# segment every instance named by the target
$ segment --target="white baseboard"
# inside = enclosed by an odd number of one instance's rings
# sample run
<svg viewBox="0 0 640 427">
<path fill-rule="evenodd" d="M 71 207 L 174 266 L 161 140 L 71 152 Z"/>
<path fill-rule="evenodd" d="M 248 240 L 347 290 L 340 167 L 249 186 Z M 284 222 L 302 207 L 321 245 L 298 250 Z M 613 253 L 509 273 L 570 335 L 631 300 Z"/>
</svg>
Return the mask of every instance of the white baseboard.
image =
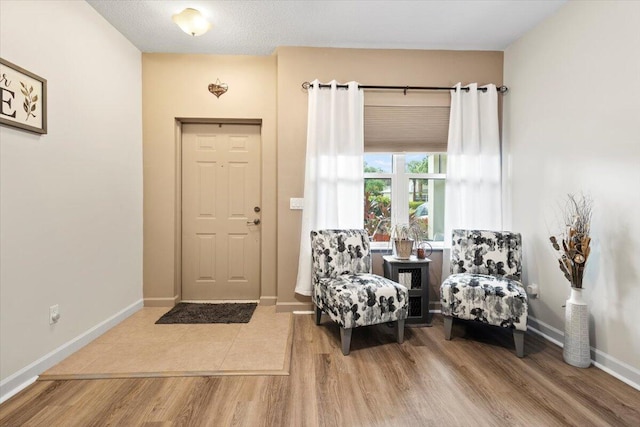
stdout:
<svg viewBox="0 0 640 427">
<path fill-rule="evenodd" d="M 598 349 L 591 347 L 590 352 L 593 365 L 634 388 L 640 391 L 640 370 L 621 361 Z M 564 339 L 564 333 L 561 331 L 533 317 L 528 316 L 528 329 L 560 347 L 563 347 Z"/>
<path fill-rule="evenodd" d="M 134 303 L 78 336 L 55 349 L 44 356 L 8 377 L 0 382 L 0 404 L 4 402 L 31 384 L 36 381 L 38 375 L 50 368 L 115 326 L 119 323 L 139 310 L 143 307 L 143 300 L 141 299 Z"/>
<path fill-rule="evenodd" d="M 527 323 L 527 327 L 528 329 L 560 347 L 563 347 L 564 337 L 564 333 L 561 331 L 533 317 L 528 316 Z"/>
</svg>

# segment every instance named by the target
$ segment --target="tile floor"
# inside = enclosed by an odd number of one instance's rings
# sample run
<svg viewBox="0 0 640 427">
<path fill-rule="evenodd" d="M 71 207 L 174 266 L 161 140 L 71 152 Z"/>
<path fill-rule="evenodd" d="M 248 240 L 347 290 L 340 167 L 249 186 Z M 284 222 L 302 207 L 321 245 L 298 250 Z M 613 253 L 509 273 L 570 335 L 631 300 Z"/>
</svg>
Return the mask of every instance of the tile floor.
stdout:
<svg viewBox="0 0 640 427">
<path fill-rule="evenodd" d="M 293 323 L 291 313 L 276 313 L 274 306 L 257 306 L 250 322 L 245 324 L 185 324 L 156 325 L 155 321 L 167 312 L 168 308 L 144 308 L 41 375 L 40 379 L 112 378 L 193 375 L 288 375 Z"/>
</svg>

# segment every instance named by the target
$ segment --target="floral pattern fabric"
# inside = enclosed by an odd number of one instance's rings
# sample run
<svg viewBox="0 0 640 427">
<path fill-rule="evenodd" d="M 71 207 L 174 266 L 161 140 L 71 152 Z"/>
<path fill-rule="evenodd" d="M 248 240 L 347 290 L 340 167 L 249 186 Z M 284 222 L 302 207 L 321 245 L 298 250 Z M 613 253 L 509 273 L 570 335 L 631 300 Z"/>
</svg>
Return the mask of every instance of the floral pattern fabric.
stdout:
<svg viewBox="0 0 640 427">
<path fill-rule="evenodd" d="M 369 238 L 365 230 L 321 230 L 311 231 L 313 268 L 313 302 L 334 321 L 344 328 L 350 328 L 406 319 L 408 314 L 408 292 L 406 287 L 383 277 L 371 274 L 371 257 L 369 247 Z"/>
<path fill-rule="evenodd" d="M 453 235 L 451 251 L 451 274 L 464 273 L 482 274 L 496 276 L 506 276 L 517 280 L 521 279 L 521 237 L 520 233 L 504 232 L 497 232 L 481 230 L 453 230 Z"/>
<path fill-rule="evenodd" d="M 320 230 L 311 232 L 312 248 L 312 269 L 314 278 L 335 278 L 344 274 L 371 273 L 371 257 L 369 247 L 369 236 L 362 230 Z"/>
<path fill-rule="evenodd" d="M 519 282 L 521 275 L 521 235 L 517 233 L 470 230 L 454 230 L 451 254 L 451 275 L 443 283 L 440 289 L 442 315 L 468 320 L 473 320 L 497 326 L 526 331 L 528 308 L 528 300 L 523 285 Z"/>
</svg>

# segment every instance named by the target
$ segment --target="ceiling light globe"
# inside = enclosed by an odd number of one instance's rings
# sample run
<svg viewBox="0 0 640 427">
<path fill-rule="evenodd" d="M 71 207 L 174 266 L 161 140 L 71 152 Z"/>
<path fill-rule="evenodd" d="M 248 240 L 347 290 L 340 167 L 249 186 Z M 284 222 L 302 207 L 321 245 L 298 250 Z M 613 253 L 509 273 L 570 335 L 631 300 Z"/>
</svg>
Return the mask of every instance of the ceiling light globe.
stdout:
<svg viewBox="0 0 640 427">
<path fill-rule="evenodd" d="M 206 19 L 197 9 L 187 8 L 181 12 L 172 16 L 172 19 L 184 32 L 193 36 L 199 36 L 207 32 L 211 27 L 211 23 L 206 20 Z"/>
</svg>

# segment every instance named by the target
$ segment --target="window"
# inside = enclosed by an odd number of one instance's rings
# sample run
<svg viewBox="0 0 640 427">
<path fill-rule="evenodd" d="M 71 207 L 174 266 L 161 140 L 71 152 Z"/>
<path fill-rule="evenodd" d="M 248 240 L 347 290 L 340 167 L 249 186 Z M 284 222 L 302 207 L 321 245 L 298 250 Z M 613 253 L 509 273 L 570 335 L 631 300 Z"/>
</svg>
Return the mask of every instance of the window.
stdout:
<svg viewBox="0 0 640 427">
<path fill-rule="evenodd" d="M 446 153 L 375 153 L 367 152 L 364 156 L 364 223 L 372 241 L 377 242 L 389 241 L 393 224 L 415 222 L 423 229 L 429 241 L 444 241 L 444 208 L 446 161 Z"/>
<path fill-rule="evenodd" d="M 372 94 L 365 94 L 367 104 L 364 108 L 364 168 L 365 188 L 364 205 L 365 225 L 373 243 L 389 241 L 393 225 L 414 222 L 420 225 L 427 240 L 444 241 L 444 208 L 448 129 L 450 110 L 448 105 L 444 105 L 437 95 L 427 93 L 413 97 L 409 106 L 405 95 L 385 93 L 379 96 Z"/>
</svg>

